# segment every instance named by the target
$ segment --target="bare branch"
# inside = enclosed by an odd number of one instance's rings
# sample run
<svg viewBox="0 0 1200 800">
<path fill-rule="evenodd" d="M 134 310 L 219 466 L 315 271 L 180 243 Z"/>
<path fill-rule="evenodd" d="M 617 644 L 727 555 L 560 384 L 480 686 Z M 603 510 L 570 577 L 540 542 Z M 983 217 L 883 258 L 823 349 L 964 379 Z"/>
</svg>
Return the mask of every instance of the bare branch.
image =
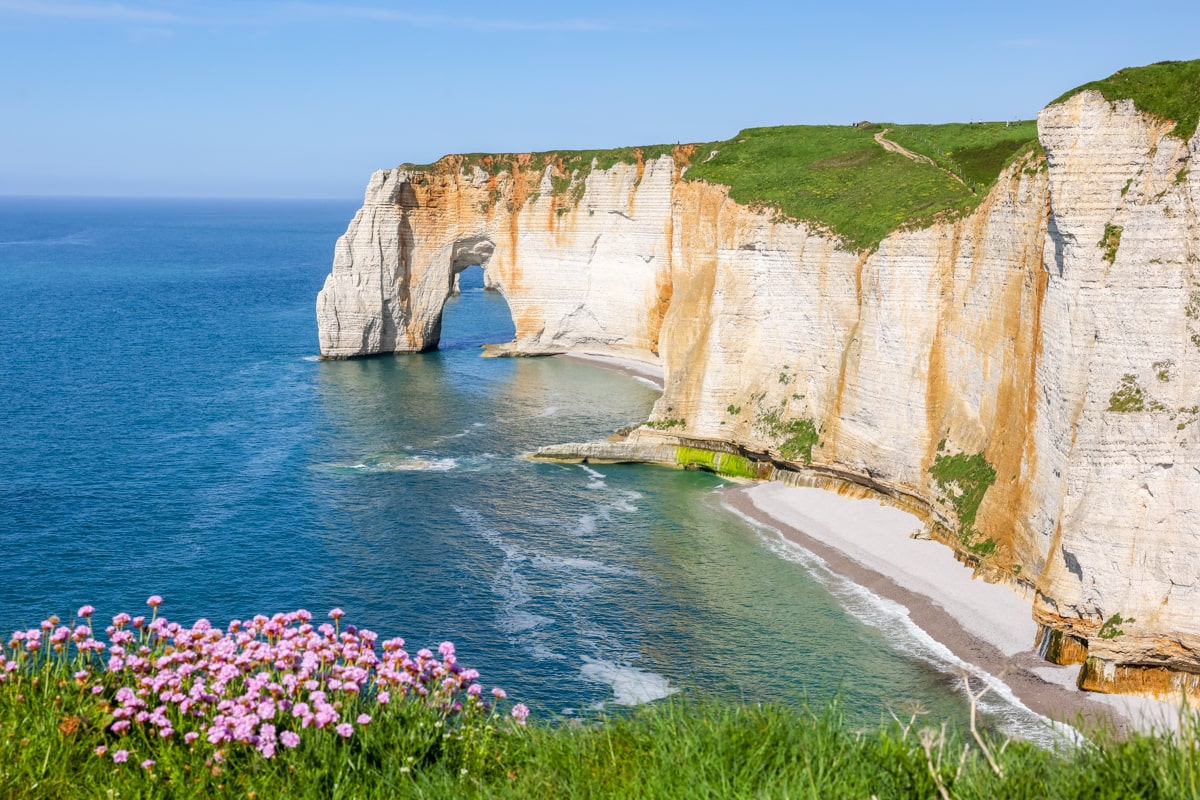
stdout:
<svg viewBox="0 0 1200 800">
<path fill-rule="evenodd" d="M 938 759 L 940 763 L 941 747 L 944 742 L 944 728 L 940 735 L 935 729 L 925 728 L 920 731 L 920 741 L 926 755 L 928 769 L 937 787 L 942 800 L 952 800 L 950 795 L 940 776 L 939 771 L 934 767 L 933 748 L 936 743 L 939 747 L 939 755 Z"/>
<path fill-rule="evenodd" d="M 1004 777 L 1003 771 L 993 756 L 978 730 L 977 723 L 977 711 L 978 701 L 991 690 L 991 686 L 987 684 L 977 693 L 972 690 L 969 681 L 969 674 L 963 669 L 961 675 L 970 704 L 970 730 L 972 735 L 984 754 L 990 766 L 996 775 L 1002 778 Z"/>
</svg>

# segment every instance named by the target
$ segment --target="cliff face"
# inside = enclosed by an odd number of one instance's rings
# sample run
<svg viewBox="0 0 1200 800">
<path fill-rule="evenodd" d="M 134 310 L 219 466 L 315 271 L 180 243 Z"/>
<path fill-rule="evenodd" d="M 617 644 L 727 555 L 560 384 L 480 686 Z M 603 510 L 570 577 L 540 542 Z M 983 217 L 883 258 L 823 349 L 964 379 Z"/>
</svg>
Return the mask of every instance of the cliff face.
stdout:
<svg viewBox="0 0 1200 800">
<path fill-rule="evenodd" d="M 1039 620 L 1089 642 L 1083 684 L 1092 688 L 1128 684 L 1154 689 L 1178 683 L 1153 670 L 1131 670 L 1123 665 L 1167 665 L 1200 673 L 1200 442 L 1196 428 L 1200 358 L 1200 184 L 1194 167 L 1200 136 L 1185 142 L 1166 134 L 1172 125 L 1141 115 L 1128 100 L 1111 104 L 1088 91 L 1042 112 L 1038 125 L 1049 163 L 1051 216 L 1044 261 L 1050 279 L 1043 314 L 1042 354 L 1037 365 L 1036 482 L 1043 500 L 1032 510 L 1030 552 L 1042 554 L 1034 612 Z"/>
<path fill-rule="evenodd" d="M 1085 662 L 1081 680 L 1087 688 L 1164 692 L 1193 685 L 1200 668 L 1200 442 L 1196 388 L 1200 370 L 1200 178 L 1191 172 L 1200 136 L 1185 144 L 1164 123 L 1089 90 L 1045 110 L 1038 120 L 1045 157 L 1028 155 L 1007 170 L 975 211 L 963 219 L 890 235 L 873 252 L 847 253 L 830 235 L 733 202 L 722 187 L 680 178 L 688 153 L 587 171 L 568 183 L 558 165 L 532 170 L 515 161 L 498 170 L 448 159 L 427 170 L 375 173 L 364 206 L 338 244 L 334 268 L 317 302 L 323 355 L 336 357 L 427 349 L 437 343 L 441 309 L 457 270 L 478 262 L 508 301 L 517 326 L 511 354 L 587 351 L 662 360 L 667 384 L 650 422 L 632 434 L 619 452 L 669 460 L 672 444 L 737 452 L 752 459 L 806 472 L 815 479 L 863 484 L 927 515 L 937 536 L 993 577 L 1007 577 L 1029 590 L 1049 658 Z"/>
</svg>

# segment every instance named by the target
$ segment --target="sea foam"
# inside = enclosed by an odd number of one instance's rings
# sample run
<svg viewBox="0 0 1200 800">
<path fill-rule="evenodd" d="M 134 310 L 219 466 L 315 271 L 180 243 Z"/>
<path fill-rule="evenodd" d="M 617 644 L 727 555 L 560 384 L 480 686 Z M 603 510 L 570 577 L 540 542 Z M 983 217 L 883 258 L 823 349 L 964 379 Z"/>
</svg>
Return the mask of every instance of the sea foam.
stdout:
<svg viewBox="0 0 1200 800">
<path fill-rule="evenodd" d="M 350 474 L 358 473 L 371 474 L 394 472 L 446 472 L 459 468 L 459 462 L 456 458 L 411 456 L 403 454 L 379 455 L 378 456 L 351 463 L 338 463 L 323 465 L 325 470 L 333 473 Z"/>
<path fill-rule="evenodd" d="M 672 687 L 664 676 L 627 665 L 581 656 L 584 663 L 580 671 L 585 680 L 611 686 L 614 696 L 611 702 L 619 705 L 634 706 L 665 698 L 678 692 L 678 688 Z"/>
</svg>

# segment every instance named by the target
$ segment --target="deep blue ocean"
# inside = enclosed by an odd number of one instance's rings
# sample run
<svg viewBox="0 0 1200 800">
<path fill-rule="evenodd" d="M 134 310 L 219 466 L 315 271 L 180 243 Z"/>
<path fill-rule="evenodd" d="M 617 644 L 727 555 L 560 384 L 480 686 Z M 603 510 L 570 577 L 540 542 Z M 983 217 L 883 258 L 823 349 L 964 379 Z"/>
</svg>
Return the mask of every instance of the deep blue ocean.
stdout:
<svg viewBox="0 0 1200 800">
<path fill-rule="evenodd" d="M 658 392 L 645 382 L 601 367 L 560 359 L 483 359 L 477 346 L 510 339 L 513 327 L 502 297 L 482 290 L 477 269 L 464 273 L 464 292 L 447 303 L 440 351 L 345 362 L 318 362 L 314 302 L 355 202 L 7 199 L 0 208 L 0 632 L 25 627 L 90 602 L 103 616 L 144 610 L 147 595 L 163 595 L 162 613 L 187 624 L 202 616 L 214 622 L 305 607 L 319 616 L 340 605 L 351 622 L 420 647 L 452 639 L 462 661 L 545 717 L 648 701 L 679 691 L 739 700 L 827 701 L 839 693 L 850 716 L 871 724 L 886 715 L 885 705 L 919 700 L 936 720 L 964 718 L 952 662 L 911 628 L 902 612 L 828 573 L 818 560 L 722 509 L 718 477 L 642 466 L 583 467 L 532 463 L 522 456 L 543 444 L 599 438 L 646 417 Z M 1026 712 L 995 702 L 996 723 L 1027 730 L 1039 724 Z"/>
</svg>

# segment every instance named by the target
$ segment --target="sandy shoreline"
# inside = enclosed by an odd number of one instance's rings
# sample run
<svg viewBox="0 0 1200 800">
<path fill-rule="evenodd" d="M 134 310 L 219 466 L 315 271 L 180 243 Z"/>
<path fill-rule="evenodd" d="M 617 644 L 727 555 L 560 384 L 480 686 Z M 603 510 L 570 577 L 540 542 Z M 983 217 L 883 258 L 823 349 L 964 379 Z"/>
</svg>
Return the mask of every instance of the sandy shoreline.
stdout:
<svg viewBox="0 0 1200 800">
<path fill-rule="evenodd" d="M 1033 649 L 1037 626 L 1031 618 L 1030 603 L 1010 587 L 973 579 L 971 570 L 955 560 L 949 548 L 937 542 L 909 537 L 924 526 L 917 517 L 870 499 L 848 498 L 823 489 L 794 487 L 771 482 L 725 491 L 725 504 L 744 515 L 779 531 L 787 540 L 821 557 L 832 571 L 907 609 L 912 622 L 966 663 L 1002 681 L 1025 707 L 1047 718 L 1088 728 L 1100 724 L 1124 731 L 1177 729 L 1179 712 L 1171 704 L 1147 699 L 1082 692 L 1075 687 L 1078 666 L 1063 667 L 1044 662 Z"/>
<path fill-rule="evenodd" d="M 651 384 L 661 391 L 664 384 L 664 372 L 661 366 L 625 357 L 572 352 L 559 355 L 555 357 L 584 362 L 627 374 Z"/>
<path fill-rule="evenodd" d="M 1084 692 L 1075 687 L 1079 666 L 1058 666 L 1042 660 L 1034 650 L 1037 627 L 1031 616 L 1031 603 L 1012 587 L 974 579 L 971 570 L 956 560 L 949 548 L 935 541 L 910 537 L 925 526 L 912 514 L 871 499 L 845 497 L 829 490 L 767 482 L 726 490 L 723 503 L 743 515 L 778 531 L 786 540 L 820 557 L 832 571 L 875 594 L 902 606 L 914 624 L 974 670 L 996 678 L 1029 710 L 1048 719 L 1088 729 L 1101 725 L 1122 734 L 1128 731 L 1178 730 L 1180 718 L 1177 705 L 1143 698 Z M 664 373 L 660 365 L 614 355 L 569 353 L 558 356 L 621 372 L 663 389 Z"/>
</svg>

